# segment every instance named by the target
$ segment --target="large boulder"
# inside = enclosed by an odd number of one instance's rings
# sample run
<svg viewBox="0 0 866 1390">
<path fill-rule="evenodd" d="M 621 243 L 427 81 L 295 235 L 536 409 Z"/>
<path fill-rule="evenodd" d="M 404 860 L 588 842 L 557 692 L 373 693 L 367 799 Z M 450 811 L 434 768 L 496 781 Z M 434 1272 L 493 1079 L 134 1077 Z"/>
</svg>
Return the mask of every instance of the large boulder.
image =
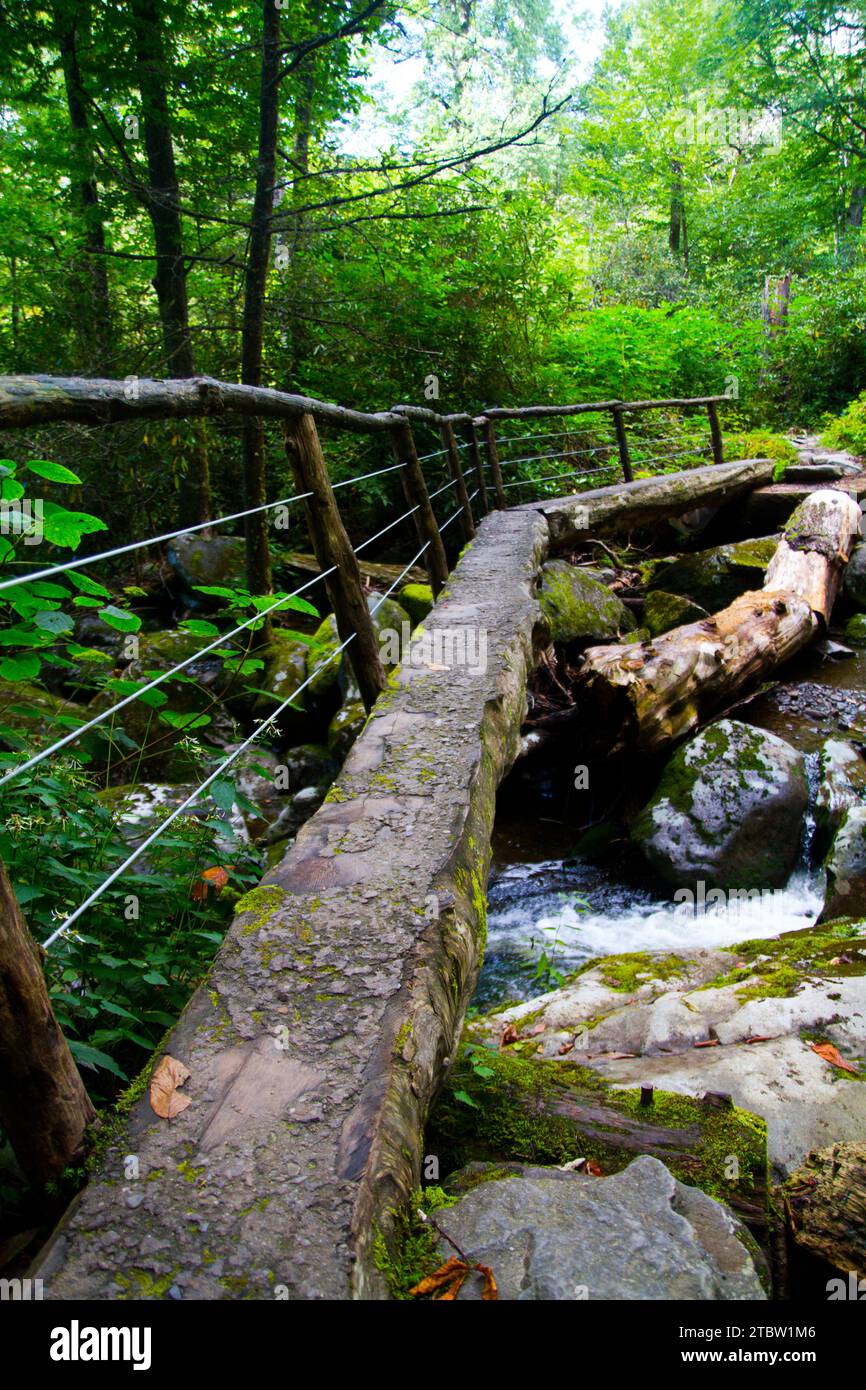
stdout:
<svg viewBox="0 0 866 1390">
<path fill-rule="evenodd" d="M 313 643 L 307 650 L 307 675 L 312 677 L 309 690 L 315 700 L 320 701 L 337 692 L 345 703 L 357 702 L 362 698 L 345 649 L 339 656 L 335 656 L 340 644 L 335 616 L 331 614 L 320 625 L 313 637 Z M 384 633 L 395 633 L 402 644 L 404 625 L 409 633 L 414 626 L 405 608 L 390 597 L 382 601 L 381 595 L 372 592 L 367 599 L 375 631 L 381 640 Z M 383 663 L 388 670 L 394 663 L 386 661 L 387 651 L 392 645 L 389 641 L 383 648 Z"/>
<path fill-rule="evenodd" d="M 167 548 L 167 557 L 172 567 L 188 589 L 194 590 L 199 586 L 217 586 L 242 589 L 246 585 L 244 540 L 236 538 L 198 533 L 177 536 Z M 206 596 L 198 594 L 197 599 L 203 604 L 207 602 Z"/>
<path fill-rule="evenodd" d="M 803 755 L 776 735 L 727 718 L 702 731 L 677 750 L 664 769 L 657 791 L 633 824 L 631 835 L 651 865 L 667 882 L 682 888 L 693 888 L 698 881 L 724 889 L 771 889 L 785 883 L 796 858 L 808 795 Z"/>
<path fill-rule="evenodd" d="M 866 609 L 866 543 L 861 541 L 854 549 L 845 569 L 843 583 L 843 594 L 848 600 L 859 608 Z"/>
<path fill-rule="evenodd" d="M 549 1300 L 763 1300 L 767 1295 L 753 1257 L 754 1241 L 729 1208 L 698 1189 L 681 1184 L 658 1159 L 640 1155 L 622 1171 L 606 1178 L 531 1166 L 480 1182 L 453 1206 L 437 1213 L 437 1223 L 472 1260 L 492 1268 L 500 1299 L 522 1301 Z M 475 1275 L 463 1285 L 459 1298 L 480 1299 L 482 1284 Z M 454 1252 L 442 1241 L 443 1260 Z"/>
<path fill-rule="evenodd" d="M 654 561 L 647 566 L 646 573 L 649 590 L 658 589 L 688 597 L 712 614 L 725 608 L 744 592 L 762 588 L 767 567 L 779 543 L 779 536 L 768 537 L 724 545 L 691 554 Z"/>
<path fill-rule="evenodd" d="M 824 908 L 820 920 L 829 921 L 839 917 L 866 918 L 866 805 L 857 805 L 852 807 L 845 813 L 825 861 L 827 880 Z"/>
<path fill-rule="evenodd" d="M 644 621 L 651 637 L 657 637 L 679 626 L 698 621 L 709 616 L 707 610 L 680 595 L 658 589 L 649 591 L 646 598 L 644 610 Z"/>
<path fill-rule="evenodd" d="M 544 565 L 539 594 L 540 605 L 549 622 L 553 641 L 568 642 L 581 640 L 600 641 L 615 640 L 621 632 L 635 628 L 635 620 L 622 601 L 602 583 L 566 561 L 556 560 Z"/>
<path fill-rule="evenodd" d="M 434 599 L 430 584 L 411 583 L 404 586 L 399 592 L 399 603 L 408 613 L 414 626 L 421 623 L 433 607 Z"/>
<path fill-rule="evenodd" d="M 824 856 L 847 811 L 862 804 L 866 787 L 866 763 L 852 743 L 837 739 L 827 739 L 818 751 L 817 782 L 814 810 L 816 824 L 814 846 L 817 853 Z"/>
</svg>

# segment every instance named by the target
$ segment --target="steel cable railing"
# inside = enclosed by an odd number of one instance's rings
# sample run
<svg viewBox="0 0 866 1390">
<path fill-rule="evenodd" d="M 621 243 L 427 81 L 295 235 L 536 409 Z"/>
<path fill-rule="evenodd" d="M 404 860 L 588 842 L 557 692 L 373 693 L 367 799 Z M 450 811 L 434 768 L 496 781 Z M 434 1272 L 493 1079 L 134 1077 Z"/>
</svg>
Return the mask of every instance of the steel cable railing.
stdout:
<svg viewBox="0 0 866 1390">
<path fill-rule="evenodd" d="M 166 816 L 155 829 L 58 927 L 41 945 L 46 952 L 60 936 L 65 936 L 72 924 L 97 902 L 104 892 L 155 843 L 174 821 L 195 803 L 198 799 L 262 734 L 297 697 L 310 685 L 317 675 L 343 652 L 357 635 L 356 630 L 312 671 L 308 677 L 280 704 L 278 708 L 199 784 L 192 793 Z M 430 541 L 426 543 L 405 567 L 370 611 L 372 617 L 396 588 L 429 547 Z"/>
</svg>

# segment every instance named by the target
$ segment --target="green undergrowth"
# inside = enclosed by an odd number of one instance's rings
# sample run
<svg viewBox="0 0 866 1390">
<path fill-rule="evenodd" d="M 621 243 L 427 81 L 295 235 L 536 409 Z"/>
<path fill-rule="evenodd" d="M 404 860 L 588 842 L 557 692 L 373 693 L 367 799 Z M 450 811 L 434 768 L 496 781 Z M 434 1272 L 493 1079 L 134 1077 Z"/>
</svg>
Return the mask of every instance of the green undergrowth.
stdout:
<svg viewBox="0 0 866 1390">
<path fill-rule="evenodd" d="M 633 992 L 649 979 L 658 980 L 673 979 L 682 975 L 688 962 L 678 955 L 657 956 L 650 952 L 633 952 L 599 958 L 591 958 L 567 979 L 569 983 L 591 969 L 600 969 L 604 984 L 619 992 Z"/>
<path fill-rule="evenodd" d="M 374 1260 L 377 1268 L 384 1278 L 392 1298 L 403 1301 L 411 1298 L 411 1289 L 440 1265 L 444 1259 L 437 1249 L 439 1238 L 435 1228 L 422 1220 L 419 1213 L 431 1214 L 454 1205 L 459 1198 L 436 1185 L 412 1192 L 408 1210 L 396 1214 L 392 1240 L 387 1243 L 381 1231 L 377 1231 L 374 1240 Z"/>
<path fill-rule="evenodd" d="M 699 987 L 706 990 L 744 982 L 737 995 L 743 1000 L 791 995 L 806 975 L 830 978 L 866 974 L 866 940 L 864 923 L 841 920 L 784 934 L 778 937 L 750 939 L 728 948 L 738 961 L 737 965 Z"/>
</svg>

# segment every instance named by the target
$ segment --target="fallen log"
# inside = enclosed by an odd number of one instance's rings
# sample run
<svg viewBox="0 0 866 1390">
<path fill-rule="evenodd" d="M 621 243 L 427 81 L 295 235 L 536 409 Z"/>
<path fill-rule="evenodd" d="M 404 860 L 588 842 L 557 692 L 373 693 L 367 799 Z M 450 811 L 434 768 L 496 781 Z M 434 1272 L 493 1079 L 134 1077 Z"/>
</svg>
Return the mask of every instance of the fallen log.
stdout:
<svg viewBox="0 0 866 1390">
<path fill-rule="evenodd" d="M 613 752 L 627 748 L 653 754 L 680 739 L 755 680 L 764 679 L 804 647 L 826 626 L 860 523 L 860 510 L 847 494 L 834 489 L 812 493 L 791 518 L 766 573 L 764 589 L 741 595 L 734 603 L 709 618 L 673 629 L 655 640 L 639 644 L 598 646 L 587 651 L 574 691 L 585 717 L 591 710 L 597 735 Z"/>
<path fill-rule="evenodd" d="M 698 508 L 721 505 L 771 479 L 775 465 L 772 460 L 753 459 L 691 469 L 587 491 L 568 497 L 529 504 L 524 508 L 541 512 L 548 524 L 552 551 L 585 539 L 623 532 L 692 513 Z"/>
</svg>

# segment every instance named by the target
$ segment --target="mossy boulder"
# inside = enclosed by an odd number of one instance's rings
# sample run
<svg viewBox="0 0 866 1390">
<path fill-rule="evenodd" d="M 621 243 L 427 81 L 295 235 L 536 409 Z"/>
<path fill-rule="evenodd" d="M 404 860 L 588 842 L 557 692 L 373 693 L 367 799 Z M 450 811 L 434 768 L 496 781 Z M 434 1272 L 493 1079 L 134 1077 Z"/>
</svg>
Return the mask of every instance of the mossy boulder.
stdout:
<svg viewBox="0 0 866 1390">
<path fill-rule="evenodd" d="M 778 535 L 715 547 L 695 553 L 653 561 L 644 567 L 644 577 L 649 590 L 658 589 L 689 598 L 712 614 L 726 607 L 744 592 L 762 588 L 767 567 L 779 543 Z"/>
<path fill-rule="evenodd" d="M 725 889 L 773 888 L 784 884 L 796 859 L 808 797 L 803 755 L 777 736 L 734 720 L 722 720 L 692 738 L 675 753 L 664 769 L 657 791 L 633 824 L 630 836 L 664 880 L 681 888 L 694 888 L 697 882 Z"/>
<path fill-rule="evenodd" d="M 866 918 L 866 805 L 857 805 L 849 809 L 842 820 L 824 864 L 827 877 L 825 904 L 819 921 L 830 921 L 838 917 Z"/>
<path fill-rule="evenodd" d="M 308 656 L 311 647 L 291 631 L 276 629 L 268 646 L 255 654 L 264 661 L 264 669 L 255 673 L 250 679 L 259 689 L 253 704 L 253 714 L 259 718 L 265 718 L 292 696 L 292 703 L 280 717 L 281 729 L 301 735 L 307 692 L 294 693 L 306 681 Z"/>
<path fill-rule="evenodd" d="M 707 610 L 682 595 L 675 594 L 660 590 L 650 590 L 647 595 L 644 610 L 644 622 L 652 637 L 656 637 L 679 626 L 696 622 L 709 616 Z"/>
<path fill-rule="evenodd" d="M 337 693 L 345 703 L 360 701 L 360 692 L 346 652 L 334 656 L 340 645 L 335 616 L 331 614 L 320 625 L 313 637 L 313 644 L 307 650 L 307 675 L 313 677 L 308 688 L 314 700 L 320 701 Z M 406 609 L 391 598 L 382 601 L 380 594 L 371 593 L 367 599 L 375 631 L 380 638 L 386 633 L 395 633 L 402 640 L 404 623 L 410 632 L 414 626 Z M 394 664 L 383 662 L 389 670 Z M 388 643 L 383 654 L 387 654 Z"/>
<path fill-rule="evenodd" d="M 92 711 L 71 700 L 62 698 L 30 683 L 0 680 L 0 745 L 10 751 L 32 750 L 60 738 L 69 732 L 72 725 L 70 721 L 77 720 L 83 723 L 94 716 Z M 85 753 L 87 760 L 97 756 L 103 745 L 94 731 L 83 746 L 77 742 L 72 750 L 78 758 Z"/>
<path fill-rule="evenodd" d="M 328 750 L 337 762 L 342 763 L 366 723 L 367 713 L 363 704 L 358 700 L 343 705 L 335 714 L 328 729 Z"/>
<path fill-rule="evenodd" d="M 566 561 L 556 560 L 544 566 L 539 594 L 540 605 L 550 624 L 552 640 L 561 642 L 615 640 L 620 634 L 635 628 L 635 620 L 621 600 L 604 585 Z"/>
<path fill-rule="evenodd" d="M 851 603 L 862 609 L 866 610 L 866 545 L 861 541 L 854 549 L 845 569 L 843 583 L 843 594 Z"/>
<path fill-rule="evenodd" d="M 232 588 L 245 587 L 245 549 L 243 539 L 198 533 L 178 536 L 168 547 L 167 557 L 172 567 L 188 589 L 194 591 L 197 586 L 220 586 Z M 197 602 L 202 605 L 209 603 L 206 595 L 195 594 Z"/>
<path fill-rule="evenodd" d="M 851 617 L 845 627 L 844 634 L 847 641 L 857 646 L 866 646 L 866 613 L 862 614 L 858 613 Z"/>
<path fill-rule="evenodd" d="M 814 809 L 816 824 L 813 850 L 820 854 L 825 854 L 847 811 L 863 802 L 866 791 L 866 763 L 852 743 L 837 739 L 827 739 L 818 751 L 817 783 Z"/>
<path fill-rule="evenodd" d="M 421 623 L 433 607 L 434 600 L 431 585 L 414 583 L 404 586 L 399 592 L 399 603 L 408 613 L 414 626 Z"/>
</svg>

